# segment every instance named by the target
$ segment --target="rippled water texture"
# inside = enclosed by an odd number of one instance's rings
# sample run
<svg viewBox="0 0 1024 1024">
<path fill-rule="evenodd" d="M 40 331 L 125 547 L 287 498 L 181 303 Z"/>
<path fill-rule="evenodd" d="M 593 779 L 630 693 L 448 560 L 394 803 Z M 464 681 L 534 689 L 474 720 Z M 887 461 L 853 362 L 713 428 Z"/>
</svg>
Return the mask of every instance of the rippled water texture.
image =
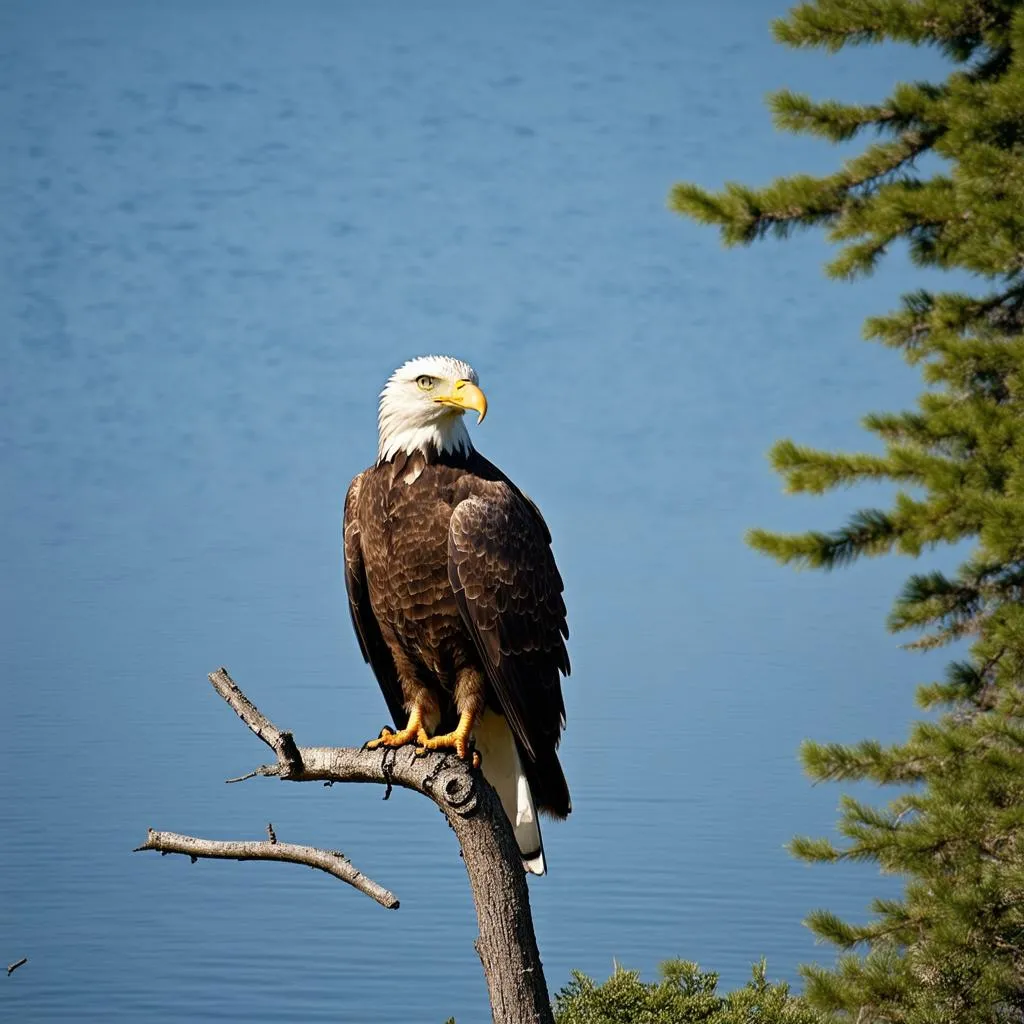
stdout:
<svg viewBox="0 0 1024 1024">
<path fill-rule="evenodd" d="M 808 786 L 795 760 L 801 738 L 898 737 L 912 712 L 911 683 L 930 674 L 883 632 L 883 614 L 907 566 L 877 563 L 832 576 L 788 573 L 743 548 L 747 526 L 829 526 L 868 494 L 811 502 L 782 498 L 763 455 L 784 434 L 822 445 L 860 445 L 859 414 L 906 404 L 915 385 L 893 355 L 858 342 L 859 322 L 917 281 L 901 264 L 857 287 L 826 283 L 816 237 L 734 253 L 665 209 L 672 181 L 762 180 L 799 169 L 823 172 L 839 157 L 821 144 L 774 135 L 760 97 L 778 85 L 856 99 L 880 99 L 896 79 L 934 75 L 938 58 L 880 50 L 828 58 L 774 47 L 767 26 L 776 4 L 558 1 L 544 4 L 8 0 L 0 6 L 0 169 L 5 211 L 0 221 L 0 567 L 0 767 L 0 961 L 30 960 L 0 987 L 4 1019 L 403 1021 L 484 1020 L 487 1013 L 466 879 L 448 828 L 423 798 L 352 786 L 222 785 L 262 760 L 265 751 L 212 694 L 204 674 L 223 662 L 269 715 L 305 743 L 357 743 L 378 731 L 386 710 L 350 631 L 339 565 L 343 490 L 374 455 L 376 391 L 405 357 L 439 349 L 472 360 L 492 402 L 477 445 L 537 499 L 551 525 L 570 603 L 572 664 L 564 754 L 576 810 L 546 832 L 550 876 L 530 882 L 538 934 L 552 992 L 578 967 L 603 978 L 616 960 L 649 973 L 666 956 L 693 957 L 735 986 L 762 953 L 778 978 L 817 954 L 800 918 L 818 904 L 855 916 L 894 884 L 866 870 L 805 868 L 782 850 L 790 835 L 831 829 L 838 791 Z M 282 839 L 337 847 L 402 898 L 396 914 L 324 876 L 286 865 L 199 862 L 129 853 L 150 826 L 218 837 L 259 837 L 269 819 Z"/>
</svg>

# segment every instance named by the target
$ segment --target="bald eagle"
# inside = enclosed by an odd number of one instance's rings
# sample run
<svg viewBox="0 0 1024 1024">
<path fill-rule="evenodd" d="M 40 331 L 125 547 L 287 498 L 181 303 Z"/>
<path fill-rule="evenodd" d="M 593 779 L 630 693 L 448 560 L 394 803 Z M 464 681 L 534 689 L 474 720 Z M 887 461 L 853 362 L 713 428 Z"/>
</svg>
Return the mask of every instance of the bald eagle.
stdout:
<svg viewBox="0 0 1024 1024">
<path fill-rule="evenodd" d="M 562 581 L 553 557 L 549 530 L 535 504 L 473 446 L 462 416 L 472 409 L 482 422 L 488 406 L 474 369 L 457 359 L 437 356 L 412 359 L 393 373 L 380 395 L 377 463 L 355 477 L 346 494 L 344 517 L 345 576 L 351 615 L 362 653 L 379 683 L 397 732 L 386 729 L 368 747 L 397 747 L 411 742 L 428 750 L 451 749 L 462 759 L 479 752 L 483 774 L 495 789 L 512 825 L 526 871 L 544 875 L 546 868 L 537 811 L 564 819 L 572 809 L 567 785 L 556 751 L 566 719 L 559 675 L 571 670 L 565 644 L 568 635 Z"/>
</svg>

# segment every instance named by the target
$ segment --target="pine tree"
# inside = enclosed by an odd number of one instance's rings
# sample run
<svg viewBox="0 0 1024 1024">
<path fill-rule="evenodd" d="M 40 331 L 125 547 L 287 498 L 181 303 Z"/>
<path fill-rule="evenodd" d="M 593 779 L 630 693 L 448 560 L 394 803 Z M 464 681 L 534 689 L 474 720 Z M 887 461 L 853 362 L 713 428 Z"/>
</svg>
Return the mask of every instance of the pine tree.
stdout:
<svg viewBox="0 0 1024 1024">
<path fill-rule="evenodd" d="M 866 321 L 865 335 L 895 349 L 922 373 L 924 385 L 916 410 L 865 416 L 863 425 L 883 441 L 884 455 L 833 453 L 783 441 L 772 449 L 771 460 L 791 493 L 820 493 L 863 480 L 894 481 L 900 488 L 890 507 L 864 509 L 835 531 L 782 535 L 754 529 L 747 538 L 754 547 L 790 565 L 832 569 L 861 557 L 896 552 L 916 556 L 939 545 L 969 541 L 970 555 L 953 576 L 931 571 L 911 576 L 895 603 L 888 625 L 918 634 L 909 647 L 925 649 L 964 640 L 943 681 L 919 688 L 919 704 L 935 714 L 913 725 L 905 742 L 890 746 L 869 740 L 853 745 L 806 743 L 801 754 L 814 780 L 868 780 L 898 788 L 883 808 L 845 797 L 840 816 L 844 844 L 798 837 L 791 848 L 808 861 L 868 860 L 906 879 L 902 899 L 875 900 L 871 922 L 854 926 L 823 910 L 808 919 L 814 932 L 843 951 L 834 968 L 805 967 L 806 994 L 812 1005 L 858 1024 L 964 1024 L 1024 1021 L 1024 3 L 1020 0 L 819 0 L 799 5 L 773 27 L 777 40 L 789 46 L 829 49 L 888 40 L 939 47 L 952 68 L 944 82 L 903 84 L 877 106 L 818 101 L 783 90 L 769 98 L 777 126 L 787 131 L 813 134 L 834 142 L 868 136 L 864 150 L 827 177 L 792 176 L 757 189 L 734 183 L 715 193 L 680 183 L 670 198 L 676 211 L 718 228 L 730 246 L 820 225 L 838 249 L 827 273 L 842 280 L 873 272 L 889 249 L 903 240 L 915 265 L 972 272 L 977 293 L 916 291 L 903 297 L 901 309 Z"/>
</svg>

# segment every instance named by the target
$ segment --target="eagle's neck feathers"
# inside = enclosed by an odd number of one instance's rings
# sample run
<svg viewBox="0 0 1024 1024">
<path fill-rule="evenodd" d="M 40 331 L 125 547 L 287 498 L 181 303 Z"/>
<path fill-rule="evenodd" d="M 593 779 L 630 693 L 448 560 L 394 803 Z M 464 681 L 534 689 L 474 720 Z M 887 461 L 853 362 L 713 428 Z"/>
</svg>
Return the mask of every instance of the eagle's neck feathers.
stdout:
<svg viewBox="0 0 1024 1024">
<path fill-rule="evenodd" d="M 432 455 L 469 455 L 474 449 L 462 416 L 447 414 L 425 424 L 420 420 L 402 414 L 402 409 L 391 410 L 382 401 L 379 419 L 378 465 L 388 461 L 400 453 L 409 456 L 420 451 L 429 461 Z"/>
</svg>

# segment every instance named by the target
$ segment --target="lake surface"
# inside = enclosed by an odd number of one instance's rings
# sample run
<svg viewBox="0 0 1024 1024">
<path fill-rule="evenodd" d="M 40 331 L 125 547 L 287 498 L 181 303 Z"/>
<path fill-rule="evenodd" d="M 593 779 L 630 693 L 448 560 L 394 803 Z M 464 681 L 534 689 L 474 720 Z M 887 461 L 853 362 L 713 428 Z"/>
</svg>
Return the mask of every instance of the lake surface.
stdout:
<svg viewBox="0 0 1024 1024">
<path fill-rule="evenodd" d="M 209 689 L 205 673 L 225 663 L 260 708 L 304 743 L 359 744 L 385 722 L 384 702 L 351 634 L 340 567 L 340 508 L 349 479 L 374 458 L 376 393 L 391 370 L 409 356 L 441 350 L 472 361 L 492 404 L 475 442 L 538 501 L 552 529 L 570 608 L 572 672 L 563 759 L 575 802 L 571 819 L 545 829 L 550 876 L 530 881 L 537 931 L 552 994 L 579 968 L 603 979 L 617 962 L 651 974 L 670 955 L 695 959 L 735 987 L 763 954 L 773 977 L 795 979 L 798 963 L 830 956 L 799 923 L 817 905 L 861 919 L 871 897 L 896 891 L 871 868 L 807 868 L 783 850 L 793 833 L 830 833 L 840 791 L 806 782 L 795 755 L 801 739 L 899 738 L 913 713 L 912 686 L 941 664 L 902 653 L 882 622 L 908 563 L 881 561 L 829 576 L 785 571 L 743 547 L 747 527 L 827 528 L 883 490 L 814 500 L 784 498 L 763 453 L 781 435 L 824 446 L 864 446 L 858 416 L 908 404 L 917 382 L 893 354 L 858 341 L 863 316 L 885 310 L 921 279 L 897 258 L 881 276 L 854 286 L 826 282 L 818 237 L 735 252 L 665 208 L 674 180 L 759 182 L 795 170 L 826 172 L 840 156 L 822 144 L 774 134 L 761 96 L 780 86 L 857 100 L 880 99 L 897 79 L 936 76 L 939 58 L 890 48 L 827 57 L 774 46 L 767 24 L 783 7 L 759 2 L 341 3 L 5 0 L 0 6 L 0 260 L 0 707 L 0 962 L 30 961 L 0 985 L 2 1019 L 430 1021 L 488 1019 L 469 893 L 452 835 L 425 799 L 400 791 L 386 804 L 378 788 L 222 784 L 264 760 L 265 751 Z M 402 900 L 393 914 L 326 876 L 284 865 L 199 862 L 131 853 L 149 826 L 221 838 L 260 838 L 268 820 L 284 840 L 338 847 Z"/>
</svg>

